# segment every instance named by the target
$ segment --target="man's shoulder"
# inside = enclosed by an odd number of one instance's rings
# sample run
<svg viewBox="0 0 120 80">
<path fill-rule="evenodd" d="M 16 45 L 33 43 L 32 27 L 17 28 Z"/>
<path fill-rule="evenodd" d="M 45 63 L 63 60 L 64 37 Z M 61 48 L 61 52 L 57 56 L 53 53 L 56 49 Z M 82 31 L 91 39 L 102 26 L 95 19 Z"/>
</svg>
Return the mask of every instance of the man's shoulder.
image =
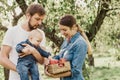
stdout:
<svg viewBox="0 0 120 80">
<path fill-rule="evenodd" d="M 9 27 L 8 30 L 9 31 L 14 31 L 15 30 L 16 32 L 17 28 L 18 30 L 20 26 L 16 25 L 16 26 Z"/>
</svg>

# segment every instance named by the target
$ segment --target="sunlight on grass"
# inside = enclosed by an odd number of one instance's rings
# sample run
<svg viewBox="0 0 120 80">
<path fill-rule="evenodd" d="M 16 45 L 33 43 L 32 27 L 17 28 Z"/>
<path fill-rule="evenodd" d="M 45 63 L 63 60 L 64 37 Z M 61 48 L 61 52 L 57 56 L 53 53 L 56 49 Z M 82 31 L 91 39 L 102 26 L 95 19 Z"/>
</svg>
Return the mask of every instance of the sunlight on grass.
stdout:
<svg viewBox="0 0 120 80">
<path fill-rule="evenodd" d="M 119 72 L 120 69 L 119 65 L 120 66 L 119 62 L 120 64 L 120 61 L 117 61 L 115 57 L 95 57 L 95 67 L 90 69 L 91 70 L 90 73 L 90 80 L 120 80 L 120 70 Z"/>
<path fill-rule="evenodd" d="M 119 72 L 120 68 L 118 67 L 111 68 L 105 67 L 98 67 L 94 68 L 95 69 L 91 72 L 90 76 L 90 80 L 120 80 L 120 70 Z"/>
</svg>

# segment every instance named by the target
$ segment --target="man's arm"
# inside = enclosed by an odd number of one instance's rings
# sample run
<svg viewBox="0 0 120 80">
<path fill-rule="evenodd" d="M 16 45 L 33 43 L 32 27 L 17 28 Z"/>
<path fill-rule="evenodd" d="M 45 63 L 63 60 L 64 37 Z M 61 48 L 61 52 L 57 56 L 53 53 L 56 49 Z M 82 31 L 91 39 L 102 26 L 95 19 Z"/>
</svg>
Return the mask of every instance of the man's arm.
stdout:
<svg viewBox="0 0 120 80">
<path fill-rule="evenodd" d="M 16 71 L 16 67 L 15 64 L 12 63 L 9 59 L 9 54 L 12 48 L 10 46 L 4 45 L 1 47 L 0 56 L 0 65 L 4 66 L 5 67 L 14 71 Z"/>
<path fill-rule="evenodd" d="M 42 57 L 36 49 L 28 44 L 22 44 L 25 46 L 23 50 L 21 51 L 24 52 L 19 55 L 20 57 L 24 57 L 24 56 L 32 54 L 40 64 L 43 64 L 44 62 L 44 57 Z"/>
<path fill-rule="evenodd" d="M 34 47 L 32 50 L 32 54 L 37 60 L 40 64 L 43 64 L 44 62 L 44 58 L 43 55 L 42 57 L 40 53 L 39 55 L 39 53 Z"/>
</svg>

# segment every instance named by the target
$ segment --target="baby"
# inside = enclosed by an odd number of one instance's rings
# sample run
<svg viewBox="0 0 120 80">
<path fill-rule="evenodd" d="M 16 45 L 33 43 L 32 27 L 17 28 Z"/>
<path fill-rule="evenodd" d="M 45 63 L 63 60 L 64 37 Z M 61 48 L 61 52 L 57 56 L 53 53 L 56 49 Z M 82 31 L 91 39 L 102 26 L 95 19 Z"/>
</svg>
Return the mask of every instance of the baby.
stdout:
<svg viewBox="0 0 120 80">
<path fill-rule="evenodd" d="M 29 80 L 28 72 L 29 74 L 30 72 L 31 79 L 34 80 L 40 80 L 39 77 L 38 67 L 36 63 L 37 62 L 33 55 L 31 54 L 29 55 L 28 55 L 24 57 L 19 57 L 18 59 L 17 66 L 17 70 L 20 76 L 21 80 Z M 24 50 L 28 49 L 29 52 L 29 48 L 27 48 L 23 45 L 25 44 L 28 44 L 33 47 L 37 50 L 39 50 L 37 51 L 41 54 L 40 55 L 47 58 L 50 57 L 51 54 L 50 53 L 45 51 L 39 46 L 42 40 L 42 34 L 37 28 L 36 30 L 32 30 L 29 34 L 28 39 L 17 44 L 16 49 L 16 50 L 18 53 L 19 54 L 23 53 L 24 51 Z"/>
</svg>

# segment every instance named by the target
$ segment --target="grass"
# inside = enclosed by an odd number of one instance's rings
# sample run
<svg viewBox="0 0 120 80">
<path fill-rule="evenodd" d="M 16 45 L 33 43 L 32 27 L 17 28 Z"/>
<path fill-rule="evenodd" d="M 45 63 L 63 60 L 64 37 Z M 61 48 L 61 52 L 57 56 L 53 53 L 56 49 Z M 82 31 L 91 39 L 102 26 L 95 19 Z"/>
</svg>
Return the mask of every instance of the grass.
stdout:
<svg viewBox="0 0 120 80">
<path fill-rule="evenodd" d="M 90 69 L 90 80 L 120 80 L 120 66 L 119 68 L 120 64 L 120 61 L 116 60 L 116 57 L 114 56 L 109 57 L 111 56 L 106 57 L 108 56 L 104 57 L 97 57 L 99 56 L 95 57 L 95 67 Z"/>
<path fill-rule="evenodd" d="M 90 76 L 90 80 L 120 80 L 120 70 L 119 72 L 120 68 L 120 67 L 113 67 L 115 68 L 111 67 L 113 68 L 103 67 L 98 67 L 94 68 L 95 69 L 91 72 Z"/>
</svg>

